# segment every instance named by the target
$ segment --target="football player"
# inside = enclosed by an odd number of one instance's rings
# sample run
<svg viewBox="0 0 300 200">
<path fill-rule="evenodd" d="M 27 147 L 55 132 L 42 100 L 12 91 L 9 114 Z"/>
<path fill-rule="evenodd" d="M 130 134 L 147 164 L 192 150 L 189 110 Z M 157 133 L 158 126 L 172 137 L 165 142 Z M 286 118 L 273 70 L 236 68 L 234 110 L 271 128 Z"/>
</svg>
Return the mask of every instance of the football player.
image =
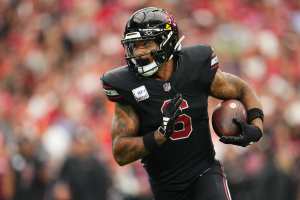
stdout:
<svg viewBox="0 0 300 200">
<path fill-rule="evenodd" d="M 215 158 L 215 153 L 210 134 L 207 106 L 208 96 L 210 95 L 219 99 L 238 99 L 247 107 L 248 122 L 235 121 L 241 129 L 240 136 L 223 137 L 219 139 L 224 143 L 245 146 L 257 141 L 262 137 L 263 129 L 263 114 L 260 102 L 255 93 L 246 82 L 235 76 L 221 71 L 218 67 L 218 59 L 211 47 L 203 45 L 197 45 L 189 47 L 182 47 L 181 42 L 183 37 L 179 38 L 178 28 L 175 19 L 164 9 L 153 7 L 148 7 L 137 11 L 131 16 L 126 25 L 123 39 L 121 41 L 125 49 L 127 65 L 116 68 L 104 74 L 102 78 L 103 86 L 108 99 L 116 103 L 112 126 L 112 145 L 114 158 L 119 165 L 125 165 L 140 159 L 149 176 L 151 187 L 156 200 L 227 200 L 231 199 L 226 180 L 221 164 Z"/>
</svg>

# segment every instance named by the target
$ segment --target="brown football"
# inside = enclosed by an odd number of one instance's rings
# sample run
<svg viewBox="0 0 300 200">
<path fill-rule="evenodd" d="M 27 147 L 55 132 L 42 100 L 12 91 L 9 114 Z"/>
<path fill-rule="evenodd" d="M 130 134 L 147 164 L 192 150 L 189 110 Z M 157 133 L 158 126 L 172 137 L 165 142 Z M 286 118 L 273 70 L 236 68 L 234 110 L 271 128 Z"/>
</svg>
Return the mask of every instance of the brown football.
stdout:
<svg viewBox="0 0 300 200">
<path fill-rule="evenodd" d="M 238 119 L 242 121 L 246 121 L 247 120 L 247 116 L 245 106 L 240 101 L 232 99 L 233 100 L 228 100 L 224 101 L 217 105 L 213 112 L 212 117 L 212 125 L 215 132 L 219 137 L 224 136 L 232 136 L 239 135 L 240 131 L 237 125 L 232 121 L 234 117 L 235 118 Z"/>
</svg>

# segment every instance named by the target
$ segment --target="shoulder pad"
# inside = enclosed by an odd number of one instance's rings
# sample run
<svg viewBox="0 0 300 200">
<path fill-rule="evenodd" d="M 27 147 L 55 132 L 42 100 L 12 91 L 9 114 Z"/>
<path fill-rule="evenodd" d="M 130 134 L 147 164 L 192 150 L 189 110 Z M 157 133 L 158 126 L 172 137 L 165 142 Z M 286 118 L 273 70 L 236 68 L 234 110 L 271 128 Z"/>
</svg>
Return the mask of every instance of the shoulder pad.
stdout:
<svg viewBox="0 0 300 200">
<path fill-rule="evenodd" d="M 110 101 L 126 101 L 130 101 L 132 87 L 133 89 L 136 84 L 136 80 L 137 78 L 134 73 L 129 71 L 127 66 L 122 66 L 113 69 L 105 73 L 101 78 L 103 87 L 106 94 Z"/>
<path fill-rule="evenodd" d="M 135 73 L 129 71 L 128 67 L 126 66 L 122 66 L 113 69 L 103 74 L 103 75 L 101 78 L 102 82 L 111 86 L 117 89 L 126 90 L 127 90 L 135 86 L 137 82 L 137 77 Z"/>
<path fill-rule="evenodd" d="M 180 55 L 181 60 L 183 68 L 183 73 L 184 75 L 189 77 L 189 82 L 199 89 L 203 90 L 207 92 L 212 81 L 217 68 L 217 64 L 218 64 L 217 58 L 212 58 L 213 54 L 213 50 L 210 46 L 202 45 L 196 45 L 194 46 L 186 47 L 181 50 Z"/>
<path fill-rule="evenodd" d="M 211 47 L 206 45 L 197 45 L 193 46 L 187 47 L 182 48 L 181 53 L 186 56 L 194 58 L 197 58 L 198 61 L 204 61 L 211 57 L 212 52 L 213 52 Z"/>
<path fill-rule="evenodd" d="M 118 88 L 118 85 L 120 85 L 120 81 L 122 81 L 122 74 L 127 74 L 128 69 L 127 66 L 120 66 L 122 67 L 118 67 L 104 73 L 101 78 L 102 82 L 111 86 L 115 88 Z"/>
</svg>

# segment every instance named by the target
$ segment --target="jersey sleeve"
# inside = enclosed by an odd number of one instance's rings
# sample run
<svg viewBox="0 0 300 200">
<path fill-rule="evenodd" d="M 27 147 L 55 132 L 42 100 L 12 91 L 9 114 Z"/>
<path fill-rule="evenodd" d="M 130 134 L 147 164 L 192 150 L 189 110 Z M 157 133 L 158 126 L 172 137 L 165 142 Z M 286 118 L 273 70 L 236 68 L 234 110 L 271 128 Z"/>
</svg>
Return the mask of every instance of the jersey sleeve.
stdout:
<svg viewBox="0 0 300 200">
<path fill-rule="evenodd" d="M 109 100 L 113 102 L 116 102 L 124 104 L 129 104 L 135 106 L 136 102 L 136 101 L 133 95 L 133 88 L 137 87 L 135 83 L 136 82 L 135 77 L 136 79 L 136 75 L 129 71 L 127 66 L 120 66 L 122 67 L 117 67 L 112 69 L 112 70 L 105 72 L 101 78 L 103 89 L 103 91 L 106 95 Z"/>
<path fill-rule="evenodd" d="M 113 76 L 105 74 L 101 77 L 103 91 L 107 97 L 109 101 L 122 103 L 124 104 L 128 104 L 126 96 L 126 91 L 125 91 L 120 87 L 117 86 L 120 85 L 115 83 L 119 81 L 117 80 L 115 80 Z"/>
<path fill-rule="evenodd" d="M 207 58 L 200 70 L 200 79 L 202 83 L 203 87 L 206 91 L 209 91 L 210 86 L 219 67 L 219 63 L 218 58 L 214 51 L 211 47 L 207 47 L 209 48 L 208 52 L 209 51 Z"/>
<path fill-rule="evenodd" d="M 109 100 L 113 102 L 119 102 L 124 101 L 124 97 L 118 89 L 114 88 L 114 87 L 107 83 L 102 80 L 102 82 L 103 90 L 106 95 L 108 99 Z"/>
</svg>

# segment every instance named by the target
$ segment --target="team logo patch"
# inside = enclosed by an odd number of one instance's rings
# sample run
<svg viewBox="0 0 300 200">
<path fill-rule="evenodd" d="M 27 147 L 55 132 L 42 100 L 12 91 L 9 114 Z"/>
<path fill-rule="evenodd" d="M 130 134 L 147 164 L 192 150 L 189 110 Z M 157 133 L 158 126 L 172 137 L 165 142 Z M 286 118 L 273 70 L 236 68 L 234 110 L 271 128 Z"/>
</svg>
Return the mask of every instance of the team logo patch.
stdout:
<svg viewBox="0 0 300 200">
<path fill-rule="evenodd" d="M 139 87 L 132 90 L 132 92 L 134 96 L 134 97 L 138 103 L 139 102 L 145 100 L 149 98 L 149 95 L 147 90 L 145 86 L 143 85 Z"/>
</svg>

